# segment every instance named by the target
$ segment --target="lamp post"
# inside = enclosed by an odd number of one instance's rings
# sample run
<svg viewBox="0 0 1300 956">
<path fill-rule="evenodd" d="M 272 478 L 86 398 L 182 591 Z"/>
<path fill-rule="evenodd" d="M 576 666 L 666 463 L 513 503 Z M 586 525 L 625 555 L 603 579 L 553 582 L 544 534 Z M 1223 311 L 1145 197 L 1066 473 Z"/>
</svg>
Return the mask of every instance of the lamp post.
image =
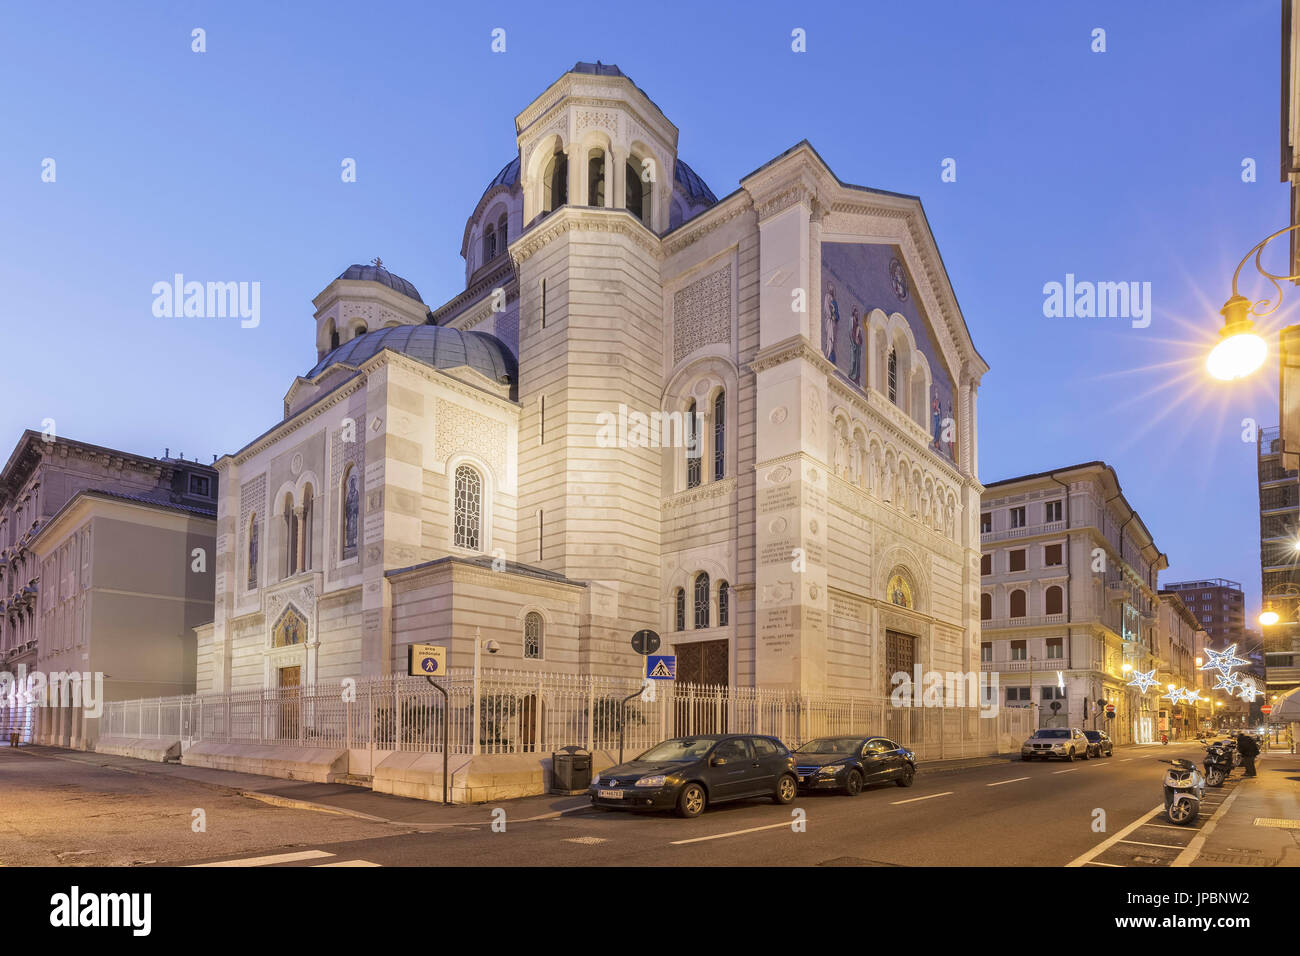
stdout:
<svg viewBox="0 0 1300 956">
<path fill-rule="evenodd" d="M 1252 316 L 1262 318 L 1274 314 L 1282 302 L 1281 282 L 1300 280 L 1300 275 L 1282 275 L 1271 273 L 1262 266 L 1261 259 L 1264 248 L 1273 240 L 1300 228 L 1298 224 L 1281 229 L 1267 237 L 1248 251 L 1234 271 L 1231 286 L 1231 295 L 1219 313 L 1224 317 L 1224 326 L 1220 333 L 1220 339 L 1207 358 L 1207 370 L 1212 377 L 1224 381 L 1231 381 L 1247 377 L 1263 364 L 1267 355 L 1267 342 L 1255 331 Z M 1252 301 L 1239 294 L 1238 281 L 1242 269 L 1253 257 L 1257 271 L 1271 282 L 1276 292 L 1276 297 Z"/>
</svg>

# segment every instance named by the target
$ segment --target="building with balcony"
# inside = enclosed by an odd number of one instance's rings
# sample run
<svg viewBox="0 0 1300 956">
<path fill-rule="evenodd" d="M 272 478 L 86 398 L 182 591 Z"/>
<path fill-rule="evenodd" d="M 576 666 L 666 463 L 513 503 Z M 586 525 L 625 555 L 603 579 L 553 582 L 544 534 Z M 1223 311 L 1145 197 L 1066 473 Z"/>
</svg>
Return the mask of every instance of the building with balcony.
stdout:
<svg viewBox="0 0 1300 956">
<path fill-rule="evenodd" d="M 1285 468 L 1282 458 L 1282 436 L 1278 427 L 1259 430 L 1257 442 L 1260 537 L 1261 590 L 1264 610 L 1276 612 L 1280 619 L 1272 625 L 1261 625 L 1264 676 L 1269 698 L 1300 685 L 1300 476 L 1295 468 Z"/>
<path fill-rule="evenodd" d="M 1155 650 L 1159 603 L 1156 580 L 1167 562 L 1139 515 L 1125 499 L 1114 470 L 1104 462 L 1096 461 L 986 484 L 981 505 L 981 669 L 998 673 L 1004 706 L 1033 707 L 1038 726 L 1075 726 L 1107 730 L 1118 743 L 1154 739 L 1159 708 L 1155 690 L 1143 695 L 1127 684 L 1133 670 L 1148 671 L 1159 667 Z M 1115 705 L 1115 717 L 1105 717 L 1105 704 Z"/>
<path fill-rule="evenodd" d="M 24 432 L 0 474 L 0 670 L 15 675 L 56 672 L 103 673 L 106 700 L 178 694 L 194 687 L 195 627 L 211 617 L 217 475 L 212 467 L 177 457 L 151 458 L 30 430 Z M 80 712 L 26 706 L 0 709 L 0 735 L 18 732 L 23 739 L 83 746 L 93 739 Z M 203 571 L 195 571 L 194 548 L 206 548 Z"/>
<path fill-rule="evenodd" d="M 1165 587 L 1159 591 L 1158 625 L 1152 654 L 1157 670 L 1159 705 L 1157 716 L 1157 732 L 1169 734 L 1170 739 L 1187 739 L 1195 736 L 1214 707 L 1207 683 L 1208 673 L 1200 670 L 1209 636 L 1198 618 L 1187 605 L 1179 592 Z M 1166 695 L 1179 688 L 1194 692 L 1199 699 L 1175 701 Z"/>
</svg>

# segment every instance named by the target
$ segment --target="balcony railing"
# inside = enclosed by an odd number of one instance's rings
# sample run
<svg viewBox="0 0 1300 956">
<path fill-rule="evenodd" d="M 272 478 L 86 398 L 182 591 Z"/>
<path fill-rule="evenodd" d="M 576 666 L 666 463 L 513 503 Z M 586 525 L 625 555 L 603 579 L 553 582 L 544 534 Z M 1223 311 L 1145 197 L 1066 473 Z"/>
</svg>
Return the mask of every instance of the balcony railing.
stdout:
<svg viewBox="0 0 1300 956">
<path fill-rule="evenodd" d="M 1057 670 L 1067 670 L 1076 669 L 1069 666 L 1065 658 L 1046 658 L 1048 659 L 1022 660 L 1009 660 L 981 661 L 981 672 L 1026 673 L 1031 672 L 1045 674 Z"/>
<path fill-rule="evenodd" d="M 1013 528 L 1000 529 L 981 533 L 981 542 L 984 543 L 1007 539 L 1011 539 L 1059 532 L 1065 530 L 1065 522 L 1061 521 L 1043 523 Z"/>
<path fill-rule="evenodd" d="M 1066 617 L 1064 613 L 1059 614 L 997 618 L 981 621 L 981 628 L 985 630 L 1015 627 L 1038 626 L 1056 625 L 1065 623 Z"/>
</svg>

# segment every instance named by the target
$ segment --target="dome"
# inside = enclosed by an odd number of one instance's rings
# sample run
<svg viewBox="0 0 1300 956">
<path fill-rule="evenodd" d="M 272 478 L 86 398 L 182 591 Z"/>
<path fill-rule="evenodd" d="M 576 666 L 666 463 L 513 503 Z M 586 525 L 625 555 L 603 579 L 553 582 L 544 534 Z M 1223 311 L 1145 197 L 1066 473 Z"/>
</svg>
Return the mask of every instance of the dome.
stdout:
<svg viewBox="0 0 1300 956">
<path fill-rule="evenodd" d="M 711 205 L 717 202 L 716 197 L 698 174 L 678 157 L 674 167 L 674 179 L 693 203 L 705 203 Z"/>
<path fill-rule="evenodd" d="M 513 355 L 501 341 L 489 334 L 471 331 L 465 332 L 450 327 L 429 325 L 400 325 L 380 329 L 362 334 L 327 353 L 305 377 L 314 378 L 333 364 L 340 363 L 356 366 L 386 349 L 406 355 L 436 369 L 451 369 L 466 365 L 496 382 L 514 387 L 517 379 L 517 364 Z"/>
<path fill-rule="evenodd" d="M 368 265 L 352 264 L 337 279 L 373 281 L 384 285 L 405 296 L 424 304 L 416 288 L 406 279 L 391 273 L 382 265 Z"/>
</svg>

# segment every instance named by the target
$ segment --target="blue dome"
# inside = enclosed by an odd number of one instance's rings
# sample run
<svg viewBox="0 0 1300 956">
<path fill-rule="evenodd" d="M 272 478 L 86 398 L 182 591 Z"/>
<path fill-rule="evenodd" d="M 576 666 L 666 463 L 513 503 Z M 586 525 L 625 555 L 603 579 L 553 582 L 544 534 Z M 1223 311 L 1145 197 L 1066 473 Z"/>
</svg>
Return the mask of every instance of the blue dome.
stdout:
<svg viewBox="0 0 1300 956">
<path fill-rule="evenodd" d="M 717 202 L 716 197 L 698 174 L 678 157 L 674 167 L 674 178 L 693 202 L 703 202 L 711 205 Z"/>
<path fill-rule="evenodd" d="M 424 303 L 415 287 L 406 279 L 391 273 L 384 266 L 352 264 L 337 279 L 372 281 L 378 282 L 422 304 Z"/>
<path fill-rule="evenodd" d="M 305 377 L 314 378 L 332 365 L 340 363 L 356 366 L 386 349 L 406 355 L 436 369 L 451 369 L 467 366 L 481 373 L 493 381 L 515 387 L 517 379 L 517 363 L 512 353 L 500 340 L 489 334 L 472 331 L 464 332 L 450 327 L 429 325 L 402 325 L 384 328 L 362 334 L 326 354 Z"/>
</svg>

